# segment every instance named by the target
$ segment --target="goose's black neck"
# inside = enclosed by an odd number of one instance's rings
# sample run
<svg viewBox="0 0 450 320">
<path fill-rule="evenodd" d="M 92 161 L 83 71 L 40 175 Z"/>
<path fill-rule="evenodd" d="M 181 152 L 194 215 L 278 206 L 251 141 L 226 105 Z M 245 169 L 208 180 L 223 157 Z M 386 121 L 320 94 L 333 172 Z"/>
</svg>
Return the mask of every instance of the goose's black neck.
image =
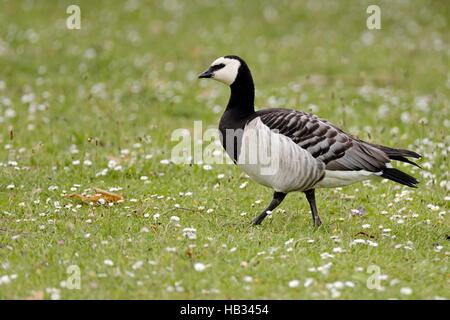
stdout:
<svg viewBox="0 0 450 320">
<path fill-rule="evenodd" d="M 229 101 L 225 111 L 220 120 L 219 126 L 221 141 L 224 148 L 230 157 L 236 162 L 239 155 L 242 138 L 242 130 L 238 129 L 244 129 L 247 122 L 255 113 L 254 106 L 255 90 L 252 76 L 247 65 L 242 59 L 233 56 L 233 58 L 238 59 L 241 63 L 235 80 L 231 85 L 231 93 Z M 231 136 L 227 138 L 230 133 Z"/>
<path fill-rule="evenodd" d="M 238 74 L 235 80 L 231 85 L 231 93 L 229 101 L 225 112 L 238 118 L 247 117 L 255 112 L 254 108 L 255 90 L 252 76 L 248 67 L 245 62 L 241 62 Z"/>
</svg>

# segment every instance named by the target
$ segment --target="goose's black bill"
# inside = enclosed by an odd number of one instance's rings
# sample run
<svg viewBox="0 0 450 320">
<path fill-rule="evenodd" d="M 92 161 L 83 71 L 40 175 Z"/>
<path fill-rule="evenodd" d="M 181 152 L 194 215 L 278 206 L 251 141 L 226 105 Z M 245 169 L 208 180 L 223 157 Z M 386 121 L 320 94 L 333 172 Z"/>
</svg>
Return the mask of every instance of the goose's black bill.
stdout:
<svg viewBox="0 0 450 320">
<path fill-rule="evenodd" d="M 213 71 L 210 67 L 209 69 L 205 71 L 198 76 L 198 78 L 211 78 L 213 74 Z"/>
</svg>

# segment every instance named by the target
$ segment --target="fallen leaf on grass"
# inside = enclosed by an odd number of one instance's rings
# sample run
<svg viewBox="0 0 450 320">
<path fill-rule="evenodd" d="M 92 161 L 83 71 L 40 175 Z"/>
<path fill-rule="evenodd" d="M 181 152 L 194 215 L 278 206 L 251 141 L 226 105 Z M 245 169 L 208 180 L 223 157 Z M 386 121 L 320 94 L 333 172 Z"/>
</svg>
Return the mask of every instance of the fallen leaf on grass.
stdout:
<svg viewBox="0 0 450 320">
<path fill-rule="evenodd" d="M 26 297 L 26 300 L 43 300 L 44 298 L 44 292 L 40 291 L 32 291 L 30 296 Z"/>
<path fill-rule="evenodd" d="M 91 195 L 73 194 L 69 194 L 64 197 L 68 198 L 77 199 L 83 202 L 84 203 L 96 203 L 100 204 L 109 203 L 118 203 L 123 202 L 124 199 L 123 196 L 116 194 L 103 190 L 102 189 L 94 188 L 95 192 L 95 194 Z"/>
<path fill-rule="evenodd" d="M 191 249 L 189 248 L 184 251 L 186 252 L 184 252 L 186 257 L 188 258 L 192 258 L 193 253 Z"/>
<path fill-rule="evenodd" d="M 376 237 L 365 232 L 361 231 L 357 233 L 354 236 L 354 237 L 362 235 L 363 236 L 365 236 L 372 239 L 375 239 Z"/>
</svg>

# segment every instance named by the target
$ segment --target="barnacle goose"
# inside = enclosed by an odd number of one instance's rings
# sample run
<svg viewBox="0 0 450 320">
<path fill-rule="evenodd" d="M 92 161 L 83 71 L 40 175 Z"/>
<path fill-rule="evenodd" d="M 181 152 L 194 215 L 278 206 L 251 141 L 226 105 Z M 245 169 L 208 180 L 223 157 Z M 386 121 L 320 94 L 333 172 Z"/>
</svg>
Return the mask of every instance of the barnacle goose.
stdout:
<svg viewBox="0 0 450 320">
<path fill-rule="evenodd" d="M 212 78 L 230 86 L 231 94 L 228 104 L 220 120 L 219 128 L 222 144 L 227 153 L 241 169 L 257 182 L 274 190 L 273 199 L 265 210 L 252 221 L 253 225 L 260 224 L 268 214 L 278 206 L 289 192 L 297 191 L 304 192 L 309 203 L 314 225 L 318 227 L 322 224 L 316 207 L 315 188 L 334 187 L 344 186 L 378 176 L 411 187 L 417 187 L 418 181 L 412 176 L 392 167 L 391 159 L 419 166 L 406 157 L 421 158 L 418 153 L 408 150 L 392 148 L 363 141 L 344 132 L 332 124 L 312 114 L 290 109 L 273 108 L 255 111 L 254 106 L 255 91 L 252 75 L 245 61 L 238 56 L 228 55 L 216 59 L 206 71 L 199 75 L 199 78 Z M 267 170 L 267 160 L 274 162 L 273 170 Z"/>
</svg>

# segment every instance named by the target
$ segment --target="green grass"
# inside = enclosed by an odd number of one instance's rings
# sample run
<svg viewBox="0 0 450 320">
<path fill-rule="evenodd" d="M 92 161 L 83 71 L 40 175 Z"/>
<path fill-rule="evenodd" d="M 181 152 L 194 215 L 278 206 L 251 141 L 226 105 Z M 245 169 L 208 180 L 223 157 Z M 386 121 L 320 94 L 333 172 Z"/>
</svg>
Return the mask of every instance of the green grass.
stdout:
<svg viewBox="0 0 450 320">
<path fill-rule="evenodd" d="M 316 299 L 415 299 L 449 298 L 448 265 L 449 205 L 449 51 L 449 6 L 443 1 L 377 1 L 382 11 L 382 30 L 367 31 L 366 24 L 368 1 L 188 1 L 155 1 L 130 12 L 122 1 L 80 1 L 82 30 L 65 29 L 66 8 L 73 1 L 0 1 L 0 273 L 0 299 L 46 298 L 245 299 L 257 298 Z M 397 165 L 422 180 L 419 189 L 411 190 L 391 182 L 372 181 L 365 187 L 361 183 L 343 189 L 318 191 L 318 205 L 324 226 L 314 231 L 304 194 L 290 194 L 271 219 L 256 228 L 248 225 L 270 200 L 271 191 L 250 181 L 244 190 L 238 187 L 247 180 L 233 165 L 213 165 L 211 171 L 199 166 L 161 164 L 159 160 L 168 159 L 176 142 L 170 140 L 173 129 L 194 127 L 194 121 L 203 120 L 203 128 L 216 127 L 230 90 L 214 81 L 198 81 L 195 77 L 219 56 L 236 53 L 246 59 L 252 70 L 257 88 L 256 105 L 260 107 L 279 106 L 314 112 L 364 139 L 391 146 L 410 148 L 422 154 L 423 170 Z M 106 189 L 119 186 L 126 202 L 111 207 L 82 205 L 63 197 L 65 193 L 79 192 L 96 187 Z M 81 290 L 71 290 L 60 285 L 69 277 L 66 270 L 69 265 L 80 266 Z M 368 266 L 379 266 L 384 290 L 368 289 Z M 123 169 L 99 175 L 111 159 L 117 159 Z M 182 230 L 188 226 L 197 229 L 195 241 L 184 238 Z M 378 246 L 351 243 L 359 238 L 376 242 Z M 366 210 L 363 216 L 353 216 L 350 210 L 362 207 Z M 91 160 L 92 166 L 72 164 L 77 160 Z M 195 271 L 195 262 L 207 265 L 204 272 Z M 300 286 L 290 289 L 288 282 L 298 278 Z M 331 269 L 322 272 L 315 269 L 331 262 Z M 180 217 L 179 226 L 170 220 L 171 215 Z M 348 280 L 355 286 L 338 288 Z M 410 296 L 402 288 L 412 288 Z M 149 176 L 146 184 L 140 176 Z M 338 246 L 343 252 L 332 252 Z"/>
</svg>

